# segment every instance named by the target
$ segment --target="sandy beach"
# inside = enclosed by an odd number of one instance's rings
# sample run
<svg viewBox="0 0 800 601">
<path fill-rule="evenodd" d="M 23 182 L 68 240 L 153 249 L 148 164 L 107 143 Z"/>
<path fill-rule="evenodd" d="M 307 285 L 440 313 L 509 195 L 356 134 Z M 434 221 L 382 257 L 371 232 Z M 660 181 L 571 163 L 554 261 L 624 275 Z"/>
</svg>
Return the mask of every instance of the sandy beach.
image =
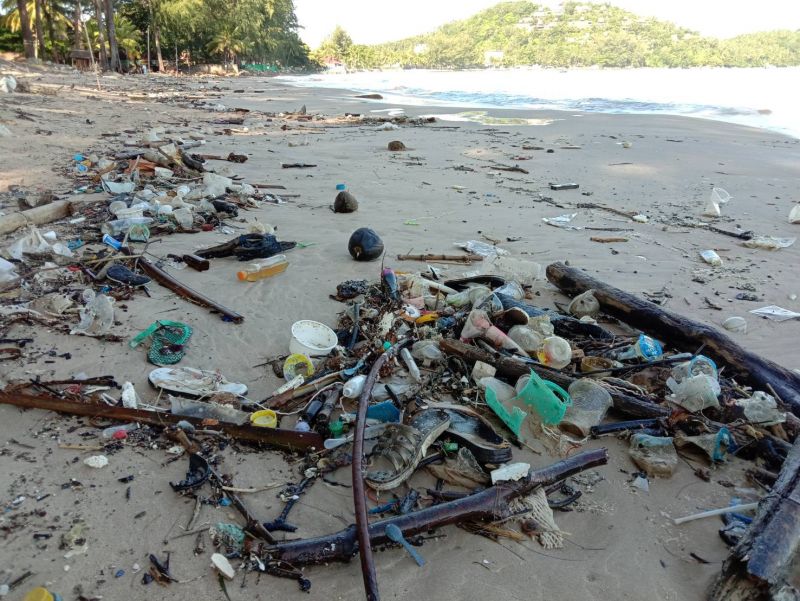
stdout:
<svg viewBox="0 0 800 601">
<path fill-rule="evenodd" d="M 399 271 L 422 270 L 426 264 L 393 260 L 399 253 L 454 253 L 456 241 L 494 241 L 512 257 L 542 265 L 564 260 L 619 288 L 660 301 L 663 306 L 716 328 L 731 315 L 747 318 L 747 333 L 731 335 L 739 344 L 790 369 L 799 369 L 798 320 L 777 323 L 747 313 L 768 304 L 800 312 L 799 245 L 771 252 L 744 247 L 738 239 L 695 227 L 713 186 L 732 194 L 715 226 L 777 237 L 796 237 L 800 226 L 788 224 L 788 213 L 799 200 L 800 140 L 748 127 L 680 117 L 490 110 L 481 122 L 452 118 L 468 109 L 387 105 L 343 90 L 292 88 L 268 78 L 99 77 L 66 70 L 17 70 L 14 75 L 39 92 L 0 96 L 0 121 L 12 134 L 0 139 L 0 211 L 6 215 L 18 209 L 9 189 L 50 190 L 60 199 L 106 199 L 108 194 L 74 195 L 73 154 L 110 156 L 153 127 L 163 127 L 169 137 L 204 137 L 203 154 L 246 153 L 246 163 L 213 162 L 216 171 L 255 183 L 282 185 L 286 203 L 241 212 L 230 224 L 244 231 L 254 220 L 277 227 L 277 239 L 304 243 L 287 253 L 289 268 L 280 276 L 253 283 L 238 282 L 235 259 L 213 259 L 209 271 L 170 270 L 171 275 L 244 315 L 243 325 L 228 323 L 156 284 L 116 306 L 114 332 L 123 343 L 62 334 L 44 326 L 13 325 L 6 336 L 33 338 L 18 359 L 0 362 L 0 386 L 30 378 L 59 379 L 82 373 L 133 382 L 142 400 L 155 401 L 145 352 L 125 342 L 159 318 L 185 322 L 195 329 L 182 365 L 219 371 L 232 381 L 246 383 L 253 399 L 264 399 L 281 383 L 264 361 L 287 353 L 292 322 L 310 318 L 333 326 L 344 305 L 328 297 L 342 280 L 379 278 L 379 263 L 353 262 L 346 249 L 350 233 L 358 227 L 373 227 L 387 244 L 386 262 Z M 181 536 L 194 504 L 174 494 L 167 483 L 184 478 L 186 460 L 170 461 L 163 449 L 126 446 L 108 453 L 109 467 L 94 471 L 81 463 L 91 452 L 59 448 L 60 444 L 97 445 L 99 430 L 84 419 L 2 405 L 0 409 L 0 498 L 6 510 L 0 518 L 0 582 L 30 571 L 34 574 L 7 597 L 15 601 L 35 585 L 46 585 L 67 599 L 224 598 L 209 564 L 210 548 L 196 557 L 194 536 Z M 675 527 L 670 518 L 728 504 L 739 487 L 750 488 L 743 471 L 750 463 L 734 459 L 712 470 L 710 483 L 697 478 L 688 462 L 681 461 L 672 479 L 653 479 L 648 493 L 630 487 L 632 464 L 624 441 L 589 441 L 584 448 L 610 447 L 610 462 L 598 470 L 574 511 L 554 514 L 568 541 L 563 549 L 546 551 L 535 542 L 492 541 L 449 525 L 419 548 L 428 563 L 421 569 L 399 548 L 376 553 L 378 577 L 384 599 L 625 599 L 700 600 L 728 553 L 715 518 Z M 313 585 L 308 596 L 291 580 L 241 573 L 226 587 L 231 599 L 361 599 L 364 593 L 357 561 L 305 569 Z M 221 453 L 221 469 L 245 489 L 298 480 L 297 457 L 233 444 Z M 302 537 L 326 534 L 353 523 L 352 490 L 318 481 L 291 513 Z M 161 237 L 147 247 L 153 255 L 184 254 L 229 240 L 233 235 L 214 231 Z M 437 115 L 436 122 L 385 129 L 343 116 L 347 113 L 378 117 L 401 107 L 409 117 Z M 150 552 L 162 557 L 169 551 L 176 584 L 142 586 Z M 192 107 L 186 97 L 250 110 L 242 127 L 213 124 L 228 114 Z M 78 520 L 86 521 L 87 552 L 67 558 L 58 540 Z M 247 502 L 263 520 L 278 514 L 283 504 L 272 489 L 247 495 Z M 549 308 L 568 300 L 542 277 L 534 285 L 534 304 Z M 329 208 L 342 182 L 360 201 L 356 214 L 334 214 Z M 240 519 L 231 508 L 204 506 L 194 528 Z M 544 466 L 559 458 L 514 447 L 514 460 Z M 81 233 L 64 220 L 41 226 L 68 241 Z M 573 229 L 554 228 L 541 219 L 574 213 Z M 0 293 L 3 306 L 33 300 L 18 289 Z M 648 217 L 644 224 L 604 209 L 578 207 L 586 202 Z M 698 256 L 703 249 L 716 249 L 724 265 L 713 269 Z M 330 117 L 304 121 L 282 116 L 305 107 L 306 114 Z M 442 273 L 453 278 L 477 267 L 450 265 Z M 577 190 L 553 191 L 549 183 L 578 182 Z M 310 163 L 311 169 L 281 169 L 281 163 Z M 3 248 L 23 234 L 20 229 L 0 239 Z M 406 152 L 388 152 L 391 140 L 403 141 Z M 342 469 L 333 478 L 348 485 L 350 470 Z M 496 166 L 518 166 L 529 173 L 498 171 Z M 622 237 L 625 242 L 602 243 L 591 237 Z"/>
</svg>

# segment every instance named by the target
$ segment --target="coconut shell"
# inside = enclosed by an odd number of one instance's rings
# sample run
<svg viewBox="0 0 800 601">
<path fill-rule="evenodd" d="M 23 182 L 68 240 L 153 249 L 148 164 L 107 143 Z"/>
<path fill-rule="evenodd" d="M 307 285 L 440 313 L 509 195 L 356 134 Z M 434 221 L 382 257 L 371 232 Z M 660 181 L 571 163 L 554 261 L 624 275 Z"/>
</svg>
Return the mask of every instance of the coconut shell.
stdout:
<svg viewBox="0 0 800 601">
<path fill-rule="evenodd" d="M 349 191 L 340 191 L 335 198 L 333 206 L 333 211 L 336 213 L 350 213 L 355 212 L 358 208 L 358 201 Z"/>
<path fill-rule="evenodd" d="M 383 242 L 376 232 L 369 228 L 358 228 L 351 236 L 348 243 L 348 249 L 352 257 L 358 261 L 371 261 L 380 257 L 384 251 L 384 246 Z"/>
</svg>

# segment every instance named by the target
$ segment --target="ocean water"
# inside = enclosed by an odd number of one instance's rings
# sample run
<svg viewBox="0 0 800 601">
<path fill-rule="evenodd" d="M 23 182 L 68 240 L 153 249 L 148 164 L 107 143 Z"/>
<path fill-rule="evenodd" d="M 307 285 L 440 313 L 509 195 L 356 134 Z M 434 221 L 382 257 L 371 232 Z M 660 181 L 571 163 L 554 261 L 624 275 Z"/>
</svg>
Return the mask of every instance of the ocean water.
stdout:
<svg viewBox="0 0 800 601">
<path fill-rule="evenodd" d="M 784 68 L 723 69 L 719 68 L 671 69 L 574 69 L 568 70 L 528 68 L 452 71 L 406 70 L 285 76 L 277 78 L 291 85 L 348 89 L 363 93 L 378 92 L 389 102 L 425 106 L 455 106 L 473 109 L 510 108 L 539 109 L 611 113 L 666 114 L 705 118 L 763 128 L 800 138 L 800 67 Z"/>
</svg>

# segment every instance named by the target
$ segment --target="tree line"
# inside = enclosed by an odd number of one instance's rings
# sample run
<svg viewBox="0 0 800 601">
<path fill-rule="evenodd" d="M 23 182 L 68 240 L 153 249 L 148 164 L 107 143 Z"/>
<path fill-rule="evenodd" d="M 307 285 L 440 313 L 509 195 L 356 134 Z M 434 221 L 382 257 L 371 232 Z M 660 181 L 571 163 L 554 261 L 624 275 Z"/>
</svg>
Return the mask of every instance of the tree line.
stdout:
<svg viewBox="0 0 800 601">
<path fill-rule="evenodd" d="M 23 51 L 27 58 L 68 63 L 70 51 L 91 49 L 102 69 L 120 70 L 144 59 L 149 48 L 154 68 L 161 70 L 208 62 L 251 63 L 281 67 L 306 67 L 310 65 L 309 50 L 298 35 L 298 24 L 292 0 L 82 0 L 0 0 L 0 49 Z"/>
<path fill-rule="evenodd" d="M 800 31 L 775 31 L 749 34 L 723 40 L 702 36 L 695 31 L 659 19 L 642 17 L 609 4 L 566 2 L 556 9 L 526 1 L 503 2 L 469 18 L 444 25 L 433 32 L 393 42 L 375 45 L 354 44 L 348 33 L 338 26 L 313 55 L 321 64 L 340 63 L 351 69 L 369 69 L 387 67 L 441 69 L 533 65 L 553 67 L 693 67 L 704 66 L 735 67 L 800 66 Z"/>
</svg>

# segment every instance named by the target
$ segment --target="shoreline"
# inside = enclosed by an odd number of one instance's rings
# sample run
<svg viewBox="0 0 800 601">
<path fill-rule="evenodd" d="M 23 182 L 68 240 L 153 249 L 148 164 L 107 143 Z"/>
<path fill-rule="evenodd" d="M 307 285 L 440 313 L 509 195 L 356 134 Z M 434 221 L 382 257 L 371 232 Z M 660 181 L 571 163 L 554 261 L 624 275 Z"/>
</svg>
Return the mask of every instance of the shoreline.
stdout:
<svg viewBox="0 0 800 601">
<path fill-rule="evenodd" d="M 475 110 L 486 109 L 556 110 L 606 114 L 677 115 L 758 127 L 800 139 L 800 118 L 790 97 L 780 100 L 774 95 L 761 90 L 778 85 L 779 80 L 800 72 L 800 67 L 671 69 L 667 68 L 603 69 L 558 69 L 516 67 L 466 70 L 435 70 L 417 69 L 286 75 L 278 76 L 278 81 L 294 86 L 352 90 L 362 93 L 381 93 L 391 102 L 406 105 L 437 107 L 462 107 Z M 515 74 L 538 73 L 544 78 L 540 87 L 506 76 Z M 690 91 L 710 76 L 713 93 L 700 94 Z M 682 86 L 690 88 L 675 95 L 661 89 L 666 85 L 665 79 L 670 81 L 669 89 Z M 750 92 L 741 95 L 740 82 L 749 75 L 751 80 Z M 306 79 L 311 80 L 311 85 L 300 83 Z M 410 89 L 413 93 L 408 96 L 403 92 Z M 549 90 L 562 90 L 558 94 Z"/>
</svg>

